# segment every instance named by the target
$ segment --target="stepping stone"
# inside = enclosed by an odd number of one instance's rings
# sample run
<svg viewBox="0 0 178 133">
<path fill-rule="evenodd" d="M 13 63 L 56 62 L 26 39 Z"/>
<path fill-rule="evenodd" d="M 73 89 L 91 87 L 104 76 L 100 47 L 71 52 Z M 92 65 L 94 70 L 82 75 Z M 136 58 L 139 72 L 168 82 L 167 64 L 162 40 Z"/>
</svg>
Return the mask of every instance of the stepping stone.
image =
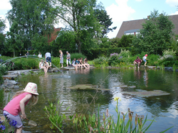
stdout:
<svg viewBox="0 0 178 133">
<path fill-rule="evenodd" d="M 118 87 L 122 88 L 128 88 L 128 86 L 126 85 L 123 85 Z"/>
<path fill-rule="evenodd" d="M 156 69 L 156 66 L 147 66 L 147 68 L 152 69 Z"/>
<path fill-rule="evenodd" d="M 2 76 L 4 80 L 9 79 L 9 80 L 14 79 L 18 77 L 17 75 L 4 75 Z"/>
<path fill-rule="evenodd" d="M 136 86 L 128 86 L 128 88 L 132 89 L 136 88 Z"/>
<path fill-rule="evenodd" d="M 28 125 L 33 126 L 37 126 L 37 123 L 35 121 L 31 120 L 29 120 Z"/>
</svg>

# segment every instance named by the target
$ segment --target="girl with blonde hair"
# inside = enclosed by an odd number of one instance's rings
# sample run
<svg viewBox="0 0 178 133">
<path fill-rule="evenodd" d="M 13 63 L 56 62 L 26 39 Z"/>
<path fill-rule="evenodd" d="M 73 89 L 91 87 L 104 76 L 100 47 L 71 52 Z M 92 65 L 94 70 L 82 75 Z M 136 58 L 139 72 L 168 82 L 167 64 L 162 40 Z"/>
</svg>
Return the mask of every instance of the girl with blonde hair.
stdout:
<svg viewBox="0 0 178 133">
<path fill-rule="evenodd" d="M 16 93 L 13 97 L 13 99 L 5 106 L 3 110 L 3 114 L 9 121 L 10 122 L 16 121 L 15 122 L 17 123 L 14 125 L 16 129 L 16 133 L 20 133 L 22 132 L 22 128 L 23 126 L 21 118 L 22 119 L 26 119 L 25 108 L 25 106 L 29 103 L 27 102 L 32 101 L 34 106 L 38 101 L 38 95 L 39 95 L 37 91 L 37 84 L 30 82 L 26 85 L 26 86 L 24 90 L 17 92 Z M 21 117 L 20 115 L 21 112 Z"/>
</svg>

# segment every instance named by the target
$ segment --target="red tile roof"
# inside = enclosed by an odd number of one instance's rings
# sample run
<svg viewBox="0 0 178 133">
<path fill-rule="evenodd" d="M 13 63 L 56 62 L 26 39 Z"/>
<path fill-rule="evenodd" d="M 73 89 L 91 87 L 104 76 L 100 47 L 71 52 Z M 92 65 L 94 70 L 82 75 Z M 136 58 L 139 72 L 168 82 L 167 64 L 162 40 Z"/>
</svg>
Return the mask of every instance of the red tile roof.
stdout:
<svg viewBox="0 0 178 133">
<path fill-rule="evenodd" d="M 58 32 L 62 29 L 60 28 L 54 28 L 53 34 L 52 32 L 50 37 L 48 37 L 48 43 L 49 43 L 56 39 L 57 35 L 58 35 L 57 32 Z"/>
</svg>

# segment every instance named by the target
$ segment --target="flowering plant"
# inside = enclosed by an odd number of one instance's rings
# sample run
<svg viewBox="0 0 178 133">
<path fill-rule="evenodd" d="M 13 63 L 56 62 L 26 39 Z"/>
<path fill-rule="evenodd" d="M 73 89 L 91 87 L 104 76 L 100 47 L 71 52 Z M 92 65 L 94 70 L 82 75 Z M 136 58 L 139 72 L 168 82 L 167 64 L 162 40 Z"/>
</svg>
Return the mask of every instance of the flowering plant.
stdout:
<svg viewBox="0 0 178 133">
<path fill-rule="evenodd" d="M 118 53 L 112 53 L 111 52 L 110 57 L 113 56 L 118 56 Z"/>
</svg>

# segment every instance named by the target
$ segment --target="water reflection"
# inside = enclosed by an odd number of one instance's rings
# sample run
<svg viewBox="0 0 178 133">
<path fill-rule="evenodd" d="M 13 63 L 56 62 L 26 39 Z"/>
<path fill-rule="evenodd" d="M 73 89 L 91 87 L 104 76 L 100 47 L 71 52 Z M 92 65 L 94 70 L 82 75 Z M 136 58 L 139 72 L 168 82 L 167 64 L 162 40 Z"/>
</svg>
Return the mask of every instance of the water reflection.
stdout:
<svg viewBox="0 0 178 133">
<path fill-rule="evenodd" d="M 144 71 L 143 77 L 145 86 L 148 87 L 148 74 L 146 68 Z"/>
</svg>

